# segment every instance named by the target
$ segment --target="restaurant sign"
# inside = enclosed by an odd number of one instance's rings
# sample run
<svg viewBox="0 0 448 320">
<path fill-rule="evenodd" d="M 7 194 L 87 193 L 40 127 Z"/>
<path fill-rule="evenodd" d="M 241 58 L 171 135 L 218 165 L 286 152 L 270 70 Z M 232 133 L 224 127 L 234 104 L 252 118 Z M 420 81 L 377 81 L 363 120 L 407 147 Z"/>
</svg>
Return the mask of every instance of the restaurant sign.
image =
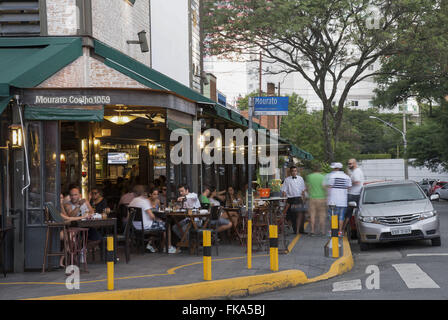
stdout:
<svg viewBox="0 0 448 320">
<path fill-rule="evenodd" d="M 111 104 L 111 97 L 109 96 L 96 95 L 96 96 L 79 95 L 61 96 L 52 96 L 36 95 L 35 100 L 33 104 L 40 105 L 38 104 L 49 105 L 94 105 Z"/>
</svg>

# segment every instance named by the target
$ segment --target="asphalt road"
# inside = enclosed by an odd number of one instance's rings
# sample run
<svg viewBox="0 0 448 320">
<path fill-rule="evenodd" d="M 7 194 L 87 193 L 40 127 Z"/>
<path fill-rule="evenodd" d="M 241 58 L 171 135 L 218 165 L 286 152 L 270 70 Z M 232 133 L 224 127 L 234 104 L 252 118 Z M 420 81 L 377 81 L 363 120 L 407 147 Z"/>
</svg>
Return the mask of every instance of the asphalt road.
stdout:
<svg viewBox="0 0 448 320">
<path fill-rule="evenodd" d="M 435 209 L 439 212 L 441 221 L 440 229 L 442 234 L 442 246 L 433 248 L 430 241 L 411 241 L 390 243 L 377 245 L 368 251 L 360 251 L 356 240 L 351 241 L 351 245 L 355 266 L 351 271 L 338 277 L 316 283 L 278 291 L 247 297 L 241 300 L 378 300 L 448 300 L 448 201 L 439 200 L 441 202 L 433 202 Z"/>
</svg>

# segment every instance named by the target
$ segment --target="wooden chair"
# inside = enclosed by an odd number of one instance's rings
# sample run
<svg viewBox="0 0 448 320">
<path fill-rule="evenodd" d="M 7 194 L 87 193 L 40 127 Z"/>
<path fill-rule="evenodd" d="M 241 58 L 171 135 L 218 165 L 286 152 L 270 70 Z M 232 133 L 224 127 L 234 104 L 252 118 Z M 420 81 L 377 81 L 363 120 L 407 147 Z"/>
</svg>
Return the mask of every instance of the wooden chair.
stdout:
<svg viewBox="0 0 448 320">
<path fill-rule="evenodd" d="M 210 210 L 210 223 L 209 221 L 210 228 L 199 228 L 196 230 L 193 228 L 190 229 L 189 239 L 190 251 L 196 251 L 196 254 L 199 255 L 199 247 L 202 243 L 203 237 L 203 231 L 210 230 L 212 235 L 211 240 L 212 244 L 216 249 L 216 255 L 219 256 L 218 247 L 218 234 L 217 230 L 219 226 L 218 225 L 218 221 L 221 215 L 222 207 L 218 206 L 212 206 Z"/>
<path fill-rule="evenodd" d="M 42 269 L 42 273 L 44 273 L 47 267 L 47 261 L 48 257 L 59 256 L 63 256 L 67 264 L 68 258 L 69 249 L 68 240 L 68 228 L 69 222 L 64 221 L 62 217 L 51 202 L 44 203 L 45 211 L 45 223 L 47 227 L 46 234 L 46 239 L 45 243 Z M 52 247 L 53 243 L 54 231 L 56 233 L 59 240 L 59 233 L 62 229 L 63 235 L 63 247 L 61 251 L 56 251 L 54 252 Z"/>
<path fill-rule="evenodd" d="M 132 220 L 129 218 L 127 223 L 130 224 L 131 230 L 132 230 L 131 234 L 131 238 L 133 238 L 139 242 L 142 248 L 144 254 L 145 247 L 144 243 L 146 239 L 150 240 L 156 238 L 159 242 L 159 252 L 162 252 L 163 242 L 162 244 L 162 239 L 165 229 L 155 229 L 145 230 L 143 222 L 142 209 L 137 207 L 128 207 L 129 217 L 134 217 Z M 135 228 L 134 222 L 141 222 L 141 229 Z"/>
<path fill-rule="evenodd" d="M 130 238 L 131 232 L 131 226 L 132 222 L 129 222 L 134 220 L 134 210 L 133 210 L 129 212 L 128 222 L 126 224 L 124 228 L 123 234 L 117 235 L 117 244 L 120 244 L 120 242 L 124 242 L 125 255 L 127 264 L 130 260 L 130 254 L 131 236 Z M 126 205 L 125 209 L 128 210 Z"/>
</svg>

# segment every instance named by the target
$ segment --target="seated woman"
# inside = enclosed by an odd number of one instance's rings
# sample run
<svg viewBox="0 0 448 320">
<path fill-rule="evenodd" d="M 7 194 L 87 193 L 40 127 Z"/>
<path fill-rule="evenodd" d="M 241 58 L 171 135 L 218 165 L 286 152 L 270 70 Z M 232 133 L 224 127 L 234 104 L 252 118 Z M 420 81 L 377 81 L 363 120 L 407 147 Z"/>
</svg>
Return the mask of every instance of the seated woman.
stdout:
<svg viewBox="0 0 448 320">
<path fill-rule="evenodd" d="M 229 218 L 227 212 L 222 211 L 220 216 L 218 220 L 214 221 L 212 219 L 211 224 L 213 225 L 217 223 L 218 225 L 218 230 L 217 228 L 218 233 L 221 232 L 225 231 L 231 228 L 232 227 L 232 223 Z M 216 206 L 220 206 L 220 202 L 217 199 L 218 196 L 216 188 L 214 186 L 210 186 L 212 187 L 209 187 L 210 194 L 208 199 L 211 207 Z"/>
<path fill-rule="evenodd" d="M 229 207 L 241 207 L 243 204 L 243 202 L 239 195 L 235 191 L 233 187 L 231 186 L 230 185 L 227 189 L 226 198 L 226 206 Z"/>
<path fill-rule="evenodd" d="M 60 197 L 61 217 L 66 221 L 75 221 L 83 219 L 88 217 L 89 215 L 87 212 L 85 215 L 77 216 L 69 216 L 66 211 L 65 209 L 65 205 L 68 201 L 65 198 L 64 194 L 61 194 Z M 61 256 L 59 264 L 59 268 L 65 268 L 64 263 L 64 256 Z M 64 234 L 62 230 L 60 233 L 60 240 L 63 241 L 64 239 Z"/>
<path fill-rule="evenodd" d="M 159 229 L 165 230 L 163 236 L 163 241 L 168 241 L 168 253 L 175 253 L 177 252 L 176 248 L 171 245 L 171 234 L 172 233 L 168 232 L 168 240 L 166 236 L 166 232 L 165 223 L 156 217 L 153 213 L 151 209 L 155 209 L 158 204 L 158 189 L 151 189 L 149 193 L 151 198 L 146 197 L 146 187 L 142 185 L 138 185 L 134 188 L 134 192 L 136 196 L 129 205 L 129 207 L 137 207 L 142 209 L 142 213 L 143 225 L 144 230 Z M 149 241 L 146 247 L 146 251 L 154 253 L 156 251 Z M 133 220 L 133 225 L 136 230 L 141 230 L 141 223 Z"/>
<path fill-rule="evenodd" d="M 97 213 L 101 214 L 104 213 L 108 214 L 110 213 L 110 209 L 107 204 L 107 200 L 104 197 L 103 191 L 99 188 L 94 187 L 91 191 L 91 197 L 90 204 L 96 214 Z"/>
</svg>

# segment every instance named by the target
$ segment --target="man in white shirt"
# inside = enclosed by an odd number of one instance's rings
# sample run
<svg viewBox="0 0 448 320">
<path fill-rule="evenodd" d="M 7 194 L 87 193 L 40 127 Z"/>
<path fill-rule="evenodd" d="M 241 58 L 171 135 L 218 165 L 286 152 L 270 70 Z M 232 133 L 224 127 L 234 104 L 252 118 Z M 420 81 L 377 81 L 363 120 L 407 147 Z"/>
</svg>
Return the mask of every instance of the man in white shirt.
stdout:
<svg viewBox="0 0 448 320">
<path fill-rule="evenodd" d="M 304 216 L 303 205 L 305 201 L 305 192 L 306 188 L 305 183 L 302 177 L 298 175 L 298 170 L 296 166 L 290 166 L 290 176 L 285 179 L 281 188 L 284 197 L 288 197 L 287 204 L 285 209 L 286 213 L 286 219 L 291 221 L 293 227 L 294 233 L 305 233 L 303 225 L 304 223 Z"/>
<path fill-rule="evenodd" d="M 183 202 L 183 204 L 184 208 L 191 209 L 197 209 L 201 208 L 201 204 L 199 200 L 198 195 L 195 193 L 190 193 L 189 191 L 189 187 L 186 185 L 182 185 L 178 188 L 180 196 L 177 200 L 179 202 Z"/>
<path fill-rule="evenodd" d="M 352 186 L 348 192 L 348 202 L 355 201 L 358 205 L 359 203 L 361 190 L 364 182 L 364 175 L 362 170 L 358 167 L 356 159 L 350 159 L 348 162 L 348 174 L 350 177 L 352 182 Z M 353 207 L 348 206 L 345 218 L 343 229 L 344 231 L 349 222 L 353 212 Z"/>
<path fill-rule="evenodd" d="M 338 236 L 342 237 L 343 233 L 342 233 L 344 221 L 345 214 L 347 207 L 348 191 L 352 184 L 350 177 L 340 170 L 344 167 L 341 163 L 337 162 L 331 164 L 332 172 L 326 176 L 324 184 L 328 189 L 327 198 L 327 202 L 329 207 L 329 211 L 330 219 L 332 214 L 337 215 L 339 224 L 339 231 Z M 333 208 L 334 212 L 330 209 Z"/>
<path fill-rule="evenodd" d="M 142 216 L 143 226 L 144 230 L 149 230 L 164 229 L 164 242 L 166 238 L 166 231 L 164 222 L 157 219 L 153 213 L 151 203 L 146 195 L 146 190 L 145 186 L 141 185 L 137 185 L 134 189 L 134 193 L 136 197 L 130 202 L 129 207 L 135 207 L 140 208 L 142 212 Z M 168 253 L 176 253 L 176 248 L 171 245 L 171 238 L 169 234 L 168 239 Z M 133 225 L 136 230 L 141 230 L 142 224 L 140 221 L 133 221 Z M 156 251 L 149 241 L 146 248 L 147 252 L 156 252 Z"/>
<path fill-rule="evenodd" d="M 188 209 L 201 209 L 201 204 L 198 197 L 197 193 L 190 193 L 188 185 L 179 185 L 178 190 L 181 197 L 178 197 L 177 202 L 181 202 L 183 204 L 183 208 Z M 189 225 L 190 218 L 185 218 L 179 223 L 184 233 Z M 180 238 L 182 238 L 182 235 L 176 223 L 172 229 L 175 234 Z M 200 223 L 198 218 L 195 218 L 195 221 Z"/>
</svg>

